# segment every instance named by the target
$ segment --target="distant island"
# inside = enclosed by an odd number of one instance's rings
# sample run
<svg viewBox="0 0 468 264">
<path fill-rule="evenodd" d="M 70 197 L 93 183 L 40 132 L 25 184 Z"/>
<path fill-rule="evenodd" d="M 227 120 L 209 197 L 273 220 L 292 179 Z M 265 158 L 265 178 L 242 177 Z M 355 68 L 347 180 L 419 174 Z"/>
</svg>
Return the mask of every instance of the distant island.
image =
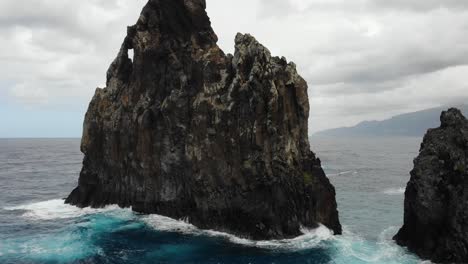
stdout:
<svg viewBox="0 0 468 264">
<path fill-rule="evenodd" d="M 403 114 L 392 117 L 392 118 L 380 121 L 364 121 L 353 127 L 343 127 L 326 130 L 315 133 L 314 136 L 338 137 L 346 136 L 359 137 L 365 137 L 372 136 L 376 137 L 385 136 L 398 136 L 421 137 L 424 135 L 427 129 L 437 127 L 440 123 L 439 117 L 441 112 L 448 107 L 444 106 L 410 113 Z M 468 114 L 468 105 L 459 105 L 458 107 L 465 115 Z"/>
</svg>

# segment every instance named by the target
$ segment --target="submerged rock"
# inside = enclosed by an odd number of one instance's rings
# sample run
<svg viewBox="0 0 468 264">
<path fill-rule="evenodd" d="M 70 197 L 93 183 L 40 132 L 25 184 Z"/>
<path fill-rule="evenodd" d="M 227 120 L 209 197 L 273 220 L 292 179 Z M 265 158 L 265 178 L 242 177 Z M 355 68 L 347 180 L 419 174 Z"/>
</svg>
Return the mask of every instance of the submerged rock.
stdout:
<svg viewBox="0 0 468 264">
<path fill-rule="evenodd" d="M 204 0 L 150 0 L 144 8 L 136 25 L 129 27 L 127 36 L 117 57 L 108 70 L 106 88 L 97 90 L 86 115 L 81 149 L 85 156 L 78 186 L 65 202 L 82 207 L 100 207 L 110 204 L 117 204 L 144 213 L 155 213 L 178 219 L 185 219 L 199 227 L 225 231 L 256 239 L 269 239 L 299 236 L 301 227 L 315 227 L 320 222 L 337 233 L 341 233 L 334 188 L 323 172 L 319 159 L 311 152 L 308 137 L 309 106 L 306 82 L 297 72 L 294 64 L 283 58 L 272 57 L 269 51 L 251 36 L 238 34 L 235 39 L 235 53 L 226 55 L 217 45 L 217 37 L 213 31 L 206 13 Z M 128 57 L 130 48 L 134 50 L 134 59 Z"/>
<path fill-rule="evenodd" d="M 424 137 L 419 156 L 414 160 L 414 168 L 411 172 L 411 178 L 407 186 L 405 194 L 404 217 L 404 225 L 394 238 L 398 244 L 405 246 L 422 257 L 430 259 L 436 262 L 457 263 L 468 263 L 468 172 L 467 168 L 468 162 L 468 122 L 459 110 L 453 108 L 441 114 L 441 127 L 434 129 L 430 129 Z"/>
</svg>

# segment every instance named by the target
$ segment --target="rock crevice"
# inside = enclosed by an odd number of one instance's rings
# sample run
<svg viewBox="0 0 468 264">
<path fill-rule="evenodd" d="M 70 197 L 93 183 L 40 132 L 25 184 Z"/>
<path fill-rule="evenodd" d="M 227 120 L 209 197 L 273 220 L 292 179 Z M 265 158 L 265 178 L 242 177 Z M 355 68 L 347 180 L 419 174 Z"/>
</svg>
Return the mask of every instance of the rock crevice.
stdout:
<svg viewBox="0 0 468 264">
<path fill-rule="evenodd" d="M 100 207 L 110 204 L 117 204 L 144 213 L 157 213 L 178 219 L 183 218 L 200 227 L 230 232 L 255 239 L 285 238 L 299 235 L 301 226 L 313 227 L 321 222 L 337 234 L 341 233 L 335 197 L 335 190 L 323 172 L 319 159 L 311 152 L 308 137 L 309 106 L 306 82 L 297 72 L 294 64 L 283 58 L 273 57 L 268 50 L 248 34 L 238 34 L 235 39 L 235 53 L 226 55 L 216 44 L 217 39 L 205 10 L 205 0 L 150 0 L 144 8 L 135 26 L 129 27 L 122 48 L 107 72 L 107 88 L 97 90 L 86 115 L 81 148 L 85 156 L 78 186 L 65 202 L 82 207 Z M 128 49 L 135 51 L 133 60 L 128 57 Z"/>
</svg>

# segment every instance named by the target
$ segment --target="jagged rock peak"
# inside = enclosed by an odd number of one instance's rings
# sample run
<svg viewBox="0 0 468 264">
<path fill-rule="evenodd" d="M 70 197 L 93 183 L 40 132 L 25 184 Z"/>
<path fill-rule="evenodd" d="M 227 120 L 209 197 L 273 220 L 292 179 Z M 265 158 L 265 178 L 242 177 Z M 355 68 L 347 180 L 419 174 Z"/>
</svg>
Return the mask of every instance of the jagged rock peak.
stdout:
<svg viewBox="0 0 468 264">
<path fill-rule="evenodd" d="M 455 128 L 464 126 L 466 123 L 466 119 L 458 108 L 450 108 L 449 110 L 445 111 L 443 111 L 440 118 L 441 122 L 441 127 L 453 127 Z"/>
<path fill-rule="evenodd" d="M 296 70 L 296 66 L 282 58 L 272 57 L 269 51 L 248 34 L 236 36 L 234 55 L 226 55 L 216 44 L 217 39 L 205 10 L 205 1 L 191 0 L 150 0 L 144 8 L 136 25 L 129 27 L 120 52 L 108 70 L 107 88 L 97 90 L 86 115 L 82 140 L 82 150 L 85 155 L 78 185 L 65 202 L 82 207 L 99 207 L 114 203 L 142 213 L 156 213 L 178 219 L 187 219 L 198 227 L 225 231 L 256 239 L 285 238 L 299 235 L 301 226 L 314 227 L 321 222 L 337 234 L 341 233 L 334 188 L 322 170 L 320 160 L 311 152 L 308 137 L 309 104 L 306 83 Z M 134 50 L 133 60 L 127 56 L 129 48 Z"/>
<path fill-rule="evenodd" d="M 441 113 L 441 127 L 434 129 L 430 129 L 424 138 L 419 155 L 414 161 L 414 168 L 411 172 L 411 178 L 407 186 L 405 194 L 404 219 L 404 224 L 394 239 L 401 245 L 406 246 L 412 251 L 423 257 L 439 263 L 466 263 L 468 259 L 468 137 L 468 122 L 458 109 L 452 108 Z"/>
</svg>

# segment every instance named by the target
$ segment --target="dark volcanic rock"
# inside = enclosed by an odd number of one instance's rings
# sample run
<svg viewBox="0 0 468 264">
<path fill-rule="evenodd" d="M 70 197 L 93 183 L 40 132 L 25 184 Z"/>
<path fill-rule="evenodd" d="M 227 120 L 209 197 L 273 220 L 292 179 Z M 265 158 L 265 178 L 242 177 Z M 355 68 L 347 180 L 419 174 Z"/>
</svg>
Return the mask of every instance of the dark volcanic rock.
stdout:
<svg viewBox="0 0 468 264">
<path fill-rule="evenodd" d="M 407 186 L 405 195 L 404 218 L 404 225 L 394 238 L 399 244 L 407 247 L 422 257 L 431 259 L 436 262 L 445 262 L 468 263 L 468 173 L 467 169 L 468 161 L 468 122 L 459 110 L 453 108 L 441 114 L 441 127 L 428 131 L 421 146 L 420 155 L 414 160 L 414 168 L 411 172 L 411 178 Z"/>
<path fill-rule="evenodd" d="M 156 213 L 179 219 L 183 217 L 198 227 L 226 231 L 256 239 L 292 237 L 300 234 L 300 226 L 313 227 L 321 222 L 336 233 L 341 233 L 334 188 L 324 174 L 320 162 L 311 151 L 307 137 L 309 109 L 306 81 L 299 76 L 293 63 L 287 63 L 286 59 L 271 56 L 269 51 L 251 36 L 238 34 L 235 39 L 235 55 L 225 55 L 216 44 L 217 38 L 210 25 L 203 0 L 150 0 L 144 8 L 136 25 L 129 27 L 127 36 L 117 57 L 108 70 L 107 88 L 97 90 L 86 115 L 81 149 L 85 156 L 78 186 L 65 202 L 82 207 L 99 207 L 114 203 L 144 213 Z M 127 56 L 130 49 L 134 50 L 133 60 Z"/>
</svg>

